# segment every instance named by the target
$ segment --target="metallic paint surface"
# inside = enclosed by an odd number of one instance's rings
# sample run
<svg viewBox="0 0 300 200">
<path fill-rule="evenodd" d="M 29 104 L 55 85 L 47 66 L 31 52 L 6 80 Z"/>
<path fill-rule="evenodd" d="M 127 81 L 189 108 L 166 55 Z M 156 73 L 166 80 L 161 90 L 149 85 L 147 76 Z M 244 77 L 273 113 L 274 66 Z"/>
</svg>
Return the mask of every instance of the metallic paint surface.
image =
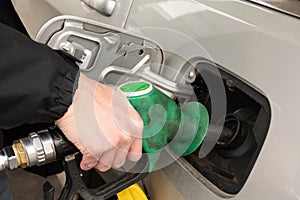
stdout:
<svg viewBox="0 0 300 200">
<path fill-rule="evenodd" d="M 88 6 L 80 0 L 25 0 L 27 1 L 19 0 L 12 0 L 16 10 L 23 22 L 31 37 L 35 38 L 38 32 L 42 25 L 52 18 L 57 16 L 64 15 L 72 15 L 94 20 L 97 21 L 102 21 L 114 26 L 122 28 L 124 27 L 126 20 L 132 4 L 133 0 L 116 0 L 116 4 L 117 4 L 113 13 L 111 16 L 106 16 L 102 14 Z"/>
<path fill-rule="evenodd" d="M 244 1 L 220 1 L 200 0 L 196 1 L 188 0 L 139 0 L 134 2 L 131 12 L 126 25 L 127 29 L 146 27 L 159 27 L 172 29 L 183 33 L 198 41 L 208 52 L 215 62 L 236 74 L 266 95 L 270 101 L 272 112 L 271 126 L 268 135 L 258 159 L 244 187 L 233 199 L 300 199 L 300 163 L 299 156 L 300 136 L 298 129 L 300 107 L 296 105 L 300 100 L 299 68 L 300 64 L 299 54 L 300 50 L 300 20 Z M 164 176 L 173 184 L 186 200 L 205 199 L 221 199 L 202 184 L 195 182 L 195 178 L 179 164 L 174 164 L 163 170 Z M 164 186 L 160 184 L 160 187 L 156 187 L 155 193 L 164 193 Z M 164 200 L 174 199 L 173 195 L 164 198 Z"/>
</svg>

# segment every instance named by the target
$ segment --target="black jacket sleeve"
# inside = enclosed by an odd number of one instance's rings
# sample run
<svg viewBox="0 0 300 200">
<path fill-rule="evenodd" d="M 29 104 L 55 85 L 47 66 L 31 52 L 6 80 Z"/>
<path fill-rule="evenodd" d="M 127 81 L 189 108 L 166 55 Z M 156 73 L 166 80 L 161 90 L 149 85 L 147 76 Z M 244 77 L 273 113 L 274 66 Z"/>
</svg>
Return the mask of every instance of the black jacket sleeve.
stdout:
<svg viewBox="0 0 300 200">
<path fill-rule="evenodd" d="M 79 74 L 77 65 L 70 59 L 66 56 L 63 56 L 45 45 L 37 43 L 19 32 L 5 25 L 0 23 L 0 128 L 10 128 L 24 124 L 28 124 L 40 122 L 45 123 L 52 122 L 62 116 L 67 110 L 72 101 L 73 94 L 76 88 Z"/>
</svg>

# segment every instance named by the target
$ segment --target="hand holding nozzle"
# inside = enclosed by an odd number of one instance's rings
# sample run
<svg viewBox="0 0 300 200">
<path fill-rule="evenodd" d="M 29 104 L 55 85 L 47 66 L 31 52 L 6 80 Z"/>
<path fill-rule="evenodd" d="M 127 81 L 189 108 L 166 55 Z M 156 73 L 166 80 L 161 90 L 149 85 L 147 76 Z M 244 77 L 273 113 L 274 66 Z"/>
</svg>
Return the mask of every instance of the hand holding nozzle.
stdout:
<svg viewBox="0 0 300 200">
<path fill-rule="evenodd" d="M 143 143 L 143 151 L 148 153 L 149 171 L 153 171 L 155 164 L 159 157 L 161 149 L 169 143 L 172 150 L 179 156 L 190 154 L 198 148 L 202 142 L 207 132 L 209 121 L 208 113 L 205 107 L 201 104 L 197 102 L 191 102 L 184 105 L 180 109 L 176 103 L 149 83 L 140 81 L 126 83 L 119 87 L 119 90 L 125 94 L 131 104 L 141 116 L 145 126 L 143 133 L 143 138 L 137 137 L 137 141 Z M 87 166 L 88 169 L 97 166 L 102 169 L 106 168 L 98 165 L 97 160 L 88 151 L 87 143 L 91 140 L 79 140 L 85 135 L 70 135 L 72 133 L 64 132 L 71 142 L 64 138 L 62 132 L 57 128 L 52 128 L 35 133 L 31 133 L 28 137 L 16 141 L 13 146 L 5 148 L 0 152 L 0 171 L 7 169 L 13 169 L 19 167 L 23 167 L 44 164 L 78 151 L 72 143 L 82 152 L 84 156 L 89 156 L 83 159 L 89 158 L 92 160 L 83 160 L 82 163 L 86 162 L 97 161 L 92 166 Z M 124 149 L 118 149 L 122 151 L 113 154 L 119 153 L 123 156 L 121 160 L 125 161 L 128 152 L 136 152 L 137 156 L 140 149 L 128 149 L 129 146 L 133 147 L 134 141 Z M 69 119 L 57 124 L 62 126 L 71 119 L 72 124 L 76 122 L 73 115 Z M 99 148 L 105 147 L 105 144 L 101 145 L 98 140 L 94 140 L 92 144 L 98 144 Z M 141 144 L 136 143 L 136 147 L 141 147 Z M 122 125 L 122 121 L 119 121 L 120 125 Z M 113 155 L 112 159 L 116 159 Z"/>
<path fill-rule="evenodd" d="M 142 139 L 143 123 L 140 117 L 122 93 L 90 79 L 81 74 L 79 78 L 78 88 L 73 98 L 73 102 L 63 117 L 56 121 L 57 126 L 62 130 L 61 135 L 65 136 L 69 141 L 70 146 L 75 146 L 82 154 L 81 169 L 86 170 L 96 168 L 101 171 L 106 171 L 113 167 L 118 168 L 122 166 L 126 160 L 137 161 L 140 159 L 142 151 Z M 56 136 L 49 130 L 45 130 L 37 133 L 32 133 L 27 137 L 16 141 L 14 145 L 3 149 L 0 153 L 0 170 L 11 169 L 18 167 L 41 165 L 47 162 L 51 162 L 61 156 L 57 154 L 68 155 L 69 151 L 64 152 L 64 148 L 60 149 L 61 144 L 56 142 Z M 25 160 L 23 151 L 25 153 Z"/>
<path fill-rule="evenodd" d="M 56 121 L 57 126 L 61 129 L 65 136 L 70 141 L 79 149 L 83 156 L 80 165 L 83 170 L 88 170 L 95 168 L 103 172 L 109 170 L 111 167 L 118 168 L 124 165 L 125 161 L 128 160 L 135 162 L 140 159 L 142 151 L 142 141 L 143 123 L 140 117 L 134 108 L 130 104 L 127 99 L 122 93 L 102 84 L 88 78 L 81 73 L 79 80 L 78 88 L 73 98 L 73 102 L 63 117 Z"/>
</svg>

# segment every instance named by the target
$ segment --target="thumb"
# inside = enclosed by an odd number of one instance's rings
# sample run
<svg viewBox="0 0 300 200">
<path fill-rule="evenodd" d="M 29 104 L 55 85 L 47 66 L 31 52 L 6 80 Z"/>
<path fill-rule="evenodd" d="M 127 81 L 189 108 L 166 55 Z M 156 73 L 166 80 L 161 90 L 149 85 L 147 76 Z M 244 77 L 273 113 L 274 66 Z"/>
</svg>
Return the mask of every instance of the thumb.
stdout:
<svg viewBox="0 0 300 200">
<path fill-rule="evenodd" d="M 136 126 L 139 128 L 143 128 L 144 126 L 143 120 L 142 119 L 138 112 L 137 112 L 131 104 L 129 104 L 129 112 L 127 113 L 130 113 L 130 119 L 134 124 Z"/>
</svg>

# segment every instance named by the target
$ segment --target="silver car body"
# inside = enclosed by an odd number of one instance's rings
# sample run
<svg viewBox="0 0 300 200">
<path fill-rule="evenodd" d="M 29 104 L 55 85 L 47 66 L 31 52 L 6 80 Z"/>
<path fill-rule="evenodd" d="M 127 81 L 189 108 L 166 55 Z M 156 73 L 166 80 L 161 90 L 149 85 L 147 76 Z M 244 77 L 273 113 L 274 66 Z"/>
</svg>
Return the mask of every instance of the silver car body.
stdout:
<svg viewBox="0 0 300 200">
<path fill-rule="evenodd" d="M 15 6 L 31 36 L 35 37 L 38 31 L 45 22 L 53 17 L 61 15 L 73 15 L 98 21 L 121 28 L 128 29 L 148 27 L 160 27 L 178 31 L 194 39 L 208 51 L 211 58 L 217 63 L 247 82 L 266 96 L 270 102 L 272 115 L 269 130 L 265 141 L 258 158 L 248 178 L 241 191 L 235 195 L 229 195 L 219 190 L 194 169 L 183 158 L 169 166 L 150 175 L 147 181 L 149 192 L 154 200 L 172 200 L 221 199 L 230 197 L 234 199 L 300 199 L 300 161 L 299 156 L 300 148 L 299 119 L 300 85 L 299 77 L 300 71 L 300 19 L 243 0 L 227 0 L 223 1 L 199 0 L 117 0 L 117 6 L 112 16 L 108 17 L 86 6 L 79 0 L 29 0 L 25 1 L 13 0 Z"/>
</svg>

